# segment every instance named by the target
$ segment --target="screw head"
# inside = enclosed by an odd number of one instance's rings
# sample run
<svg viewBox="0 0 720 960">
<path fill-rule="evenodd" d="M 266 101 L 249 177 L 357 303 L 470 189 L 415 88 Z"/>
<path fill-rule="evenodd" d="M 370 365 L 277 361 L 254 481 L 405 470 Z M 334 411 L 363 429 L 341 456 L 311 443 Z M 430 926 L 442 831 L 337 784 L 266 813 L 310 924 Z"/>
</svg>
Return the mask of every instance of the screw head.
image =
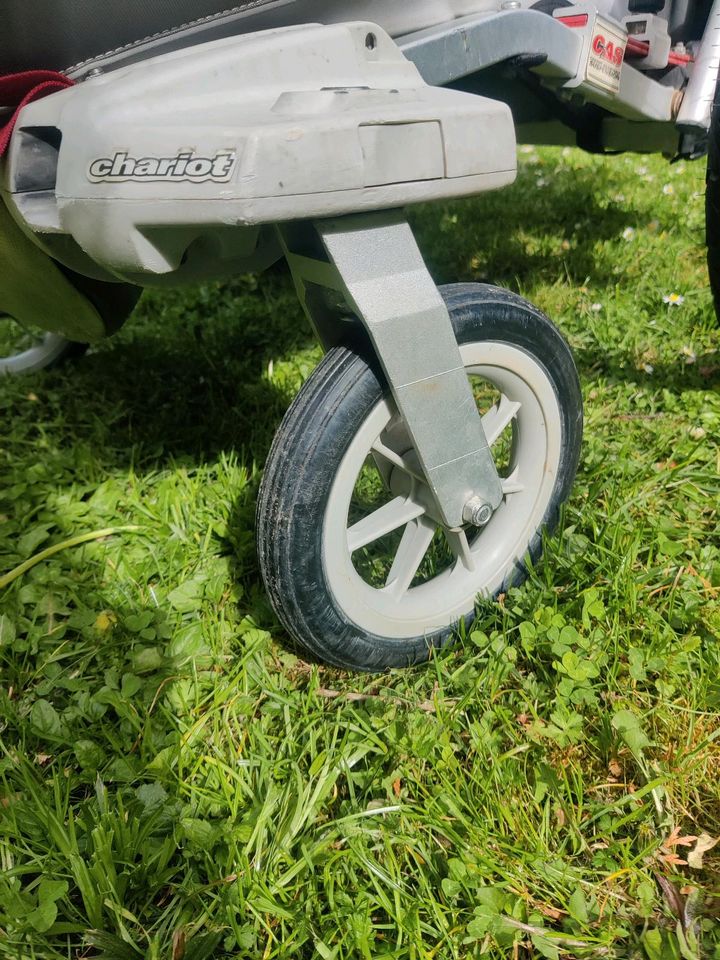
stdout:
<svg viewBox="0 0 720 960">
<path fill-rule="evenodd" d="M 463 517 L 464 521 L 478 527 L 486 526 L 493 514 L 493 508 L 479 497 L 472 497 L 465 505 L 463 512 Z"/>
</svg>

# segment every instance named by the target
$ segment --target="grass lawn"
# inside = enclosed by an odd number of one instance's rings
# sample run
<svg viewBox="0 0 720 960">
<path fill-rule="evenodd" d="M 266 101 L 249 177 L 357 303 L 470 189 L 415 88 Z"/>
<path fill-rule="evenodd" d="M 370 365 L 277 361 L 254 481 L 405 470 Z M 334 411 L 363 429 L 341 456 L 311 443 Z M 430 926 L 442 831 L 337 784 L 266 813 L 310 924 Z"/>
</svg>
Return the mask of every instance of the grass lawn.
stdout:
<svg viewBox="0 0 720 960">
<path fill-rule="evenodd" d="M 87 534 L 87 543 L 63 547 L 0 590 L 0 957 L 201 960 L 205 958 L 358 958 L 573 957 L 720 958 L 720 845 L 703 853 L 720 834 L 720 343 L 704 272 L 702 213 L 703 166 L 634 157 L 595 158 L 577 152 L 523 149 L 517 186 L 476 200 L 422 208 L 411 217 L 438 280 L 490 280 L 522 292 L 556 320 L 574 348 L 586 400 L 586 435 L 578 479 L 560 531 L 526 584 L 493 603 L 481 601 L 474 631 L 421 668 L 374 678 L 307 664 L 292 653 L 266 602 L 257 572 L 252 519 L 258 484 L 273 432 L 290 400 L 319 358 L 285 273 L 145 296 L 136 315 L 119 335 L 62 370 L 0 383 L 0 577 L 48 547 Z"/>
</svg>

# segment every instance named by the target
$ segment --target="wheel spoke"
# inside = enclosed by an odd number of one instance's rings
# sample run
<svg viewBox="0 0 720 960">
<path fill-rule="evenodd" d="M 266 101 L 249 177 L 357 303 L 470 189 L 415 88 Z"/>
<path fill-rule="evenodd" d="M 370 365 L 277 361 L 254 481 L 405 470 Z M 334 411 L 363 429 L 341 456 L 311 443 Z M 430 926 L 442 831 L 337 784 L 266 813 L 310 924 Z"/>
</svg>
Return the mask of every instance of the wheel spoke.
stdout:
<svg viewBox="0 0 720 960">
<path fill-rule="evenodd" d="M 421 482 L 425 482 L 422 472 L 418 464 L 415 463 L 416 457 L 413 450 L 404 456 L 399 454 L 378 438 L 372 446 L 372 453 L 381 457 L 389 463 L 402 470 Z"/>
<path fill-rule="evenodd" d="M 427 517 L 419 517 L 406 525 L 402 538 L 386 581 L 385 590 L 397 597 L 401 596 L 407 591 L 421 564 L 430 546 L 436 531 L 436 524 Z"/>
<path fill-rule="evenodd" d="M 516 416 L 521 406 L 519 402 L 511 400 L 503 394 L 498 404 L 494 405 L 482 418 L 482 424 L 489 447 L 493 445 Z"/>
<path fill-rule="evenodd" d="M 451 531 L 445 530 L 445 536 L 453 554 L 467 571 L 472 572 L 475 568 L 475 562 L 470 547 L 466 532 L 464 530 L 456 531 Z"/>
<path fill-rule="evenodd" d="M 525 489 L 523 484 L 518 479 L 519 471 L 517 467 L 507 478 L 501 478 L 502 491 L 503 495 L 509 495 L 521 492 Z"/>
<path fill-rule="evenodd" d="M 396 497 L 354 524 L 347 531 L 348 548 L 351 553 L 377 540 L 396 529 L 423 515 L 426 510 L 423 506 L 406 497 Z"/>
</svg>

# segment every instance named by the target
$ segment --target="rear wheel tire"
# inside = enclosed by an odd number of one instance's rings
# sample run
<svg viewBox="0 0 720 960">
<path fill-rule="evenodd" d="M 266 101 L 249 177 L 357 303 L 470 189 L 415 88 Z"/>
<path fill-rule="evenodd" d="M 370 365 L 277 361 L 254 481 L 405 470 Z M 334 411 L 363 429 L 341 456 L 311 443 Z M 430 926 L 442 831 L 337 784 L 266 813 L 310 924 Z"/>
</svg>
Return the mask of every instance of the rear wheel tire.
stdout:
<svg viewBox="0 0 720 960">
<path fill-rule="evenodd" d="M 69 340 L 55 333 L 27 329 L 11 318 L 0 316 L 0 376 L 29 374 L 61 363 L 70 358 L 82 355 L 87 350 L 87 345 Z"/>
<path fill-rule="evenodd" d="M 426 660 L 430 649 L 446 642 L 460 623 L 471 623 L 477 596 L 493 597 L 524 578 L 526 558 L 540 556 L 543 530 L 554 527 L 560 506 L 569 494 L 577 466 L 582 432 L 582 403 L 577 374 L 568 346 L 548 319 L 524 299 L 487 285 L 465 284 L 442 289 L 503 484 L 505 498 L 485 527 L 450 531 L 442 526 L 399 412 L 377 365 L 342 347 L 329 351 L 297 396 L 281 424 L 268 457 L 258 503 L 257 521 L 260 567 L 273 606 L 286 629 L 308 653 L 338 666 L 373 672 Z"/>
<path fill-rule="evenodd" d="M 709 277 L 716 317 L 720 322 L 720 81 L 716 87 L 711 114 L 711 121 L 708 136 L 708 149 L 705 202 L 707 259 Z"/>
</svg>

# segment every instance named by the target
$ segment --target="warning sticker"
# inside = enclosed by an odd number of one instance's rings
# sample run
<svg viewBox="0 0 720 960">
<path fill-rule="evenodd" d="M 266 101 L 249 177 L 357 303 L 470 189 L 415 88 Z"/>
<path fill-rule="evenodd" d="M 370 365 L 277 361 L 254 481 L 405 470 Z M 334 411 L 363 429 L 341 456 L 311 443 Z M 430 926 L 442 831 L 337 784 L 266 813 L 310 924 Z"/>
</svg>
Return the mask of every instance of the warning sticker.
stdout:
<svg viewBox="0 0 720 960">
<path fill-rule="evenodd" d="M 620 83 L 620 77 L 628 34 L 601 17 L 596 17 L 590 41 L 585 76 L 586 82 L 614 94 L 618 94 Z"/>
</svg>

